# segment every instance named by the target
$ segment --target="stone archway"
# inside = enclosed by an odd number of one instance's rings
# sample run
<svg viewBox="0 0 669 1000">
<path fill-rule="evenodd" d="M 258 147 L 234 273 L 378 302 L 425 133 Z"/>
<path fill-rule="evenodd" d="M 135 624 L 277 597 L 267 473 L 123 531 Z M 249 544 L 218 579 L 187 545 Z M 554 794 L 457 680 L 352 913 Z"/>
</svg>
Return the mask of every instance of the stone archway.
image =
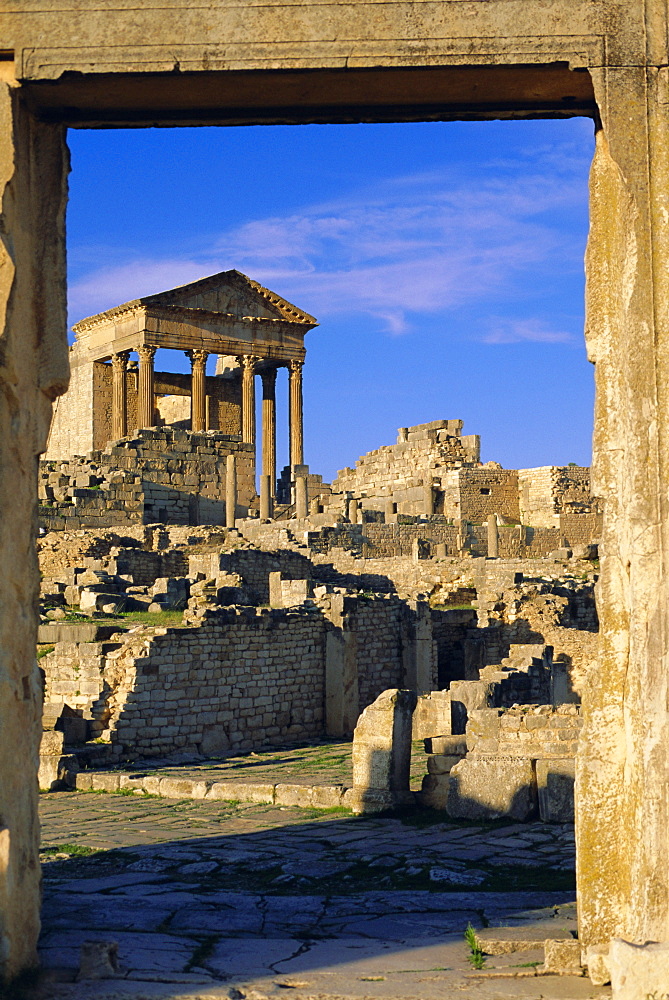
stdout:
<svg viewBox="0 0 669 1000">
<path fill-rule="evenodd" d="M 592 174 L 586 334 L 590 356 L 596 365 L 595 490 L 605 499 L 605 527 L 598 604 L 605 652 L 589 683 L 578 779 L 578 867 L 581 938 L 585 946 L 621 936 L 633 941 L 669 940 L 668 810 L 667 612 L 669 581 L 665 566 L 669 544 L 669 329 L 668 26 L 665 0 L 462 0 L 312 2 L 248 4 L 243 17 L 223 1 L 198 7 L 187 0 L 144 3 L 140 9 L 27 0 L 18 12 L 0 14 L 0 570 L 0 963 L 9 976 L 34 961 L 38 923 L 36 764 L 40 699 L 34 660 L 38 576 L 33 544 L 37 456 L 45 444 L 52 401 L 67 388 L 64 216 L 68 162 L 64 130 L 74 127 L 363 121 L 589 115 L 597 121 L 598 139 Z"/>
</svg>

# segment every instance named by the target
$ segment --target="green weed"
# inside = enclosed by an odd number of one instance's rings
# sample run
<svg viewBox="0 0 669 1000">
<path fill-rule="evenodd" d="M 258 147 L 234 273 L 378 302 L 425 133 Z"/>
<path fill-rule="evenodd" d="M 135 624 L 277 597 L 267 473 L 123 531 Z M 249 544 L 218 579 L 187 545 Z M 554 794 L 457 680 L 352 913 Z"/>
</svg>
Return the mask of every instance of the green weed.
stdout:
<svg viewBox="0 0 669 1000">
<path fill-rule="evenodd" d="M 468 959 L 473 968 L 479 970 L 484 968 L 486 959 L 484 953 L 479 946 L 475 930 L 469 922 L 464 933 L 465 941 L 471 950 Z"/>
<path fill-rule="evenodd" d="M 65 844 L 41 848 L 39 852 L 46 855 L 67 854 L 71 857 L 87 857 L 96 852 L 95 849 L 84 845 L 70 844 Z"/>
</svg>

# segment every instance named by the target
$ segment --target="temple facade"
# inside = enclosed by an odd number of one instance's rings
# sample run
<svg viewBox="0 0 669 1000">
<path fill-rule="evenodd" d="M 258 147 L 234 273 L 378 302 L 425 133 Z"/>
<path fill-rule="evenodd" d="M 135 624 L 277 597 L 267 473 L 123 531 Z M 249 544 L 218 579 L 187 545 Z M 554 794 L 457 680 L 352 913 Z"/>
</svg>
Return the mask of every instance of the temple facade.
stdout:
<svg viewBox="0 0 669 1000">
<path fill-rule="evenodd" d="M 70 350 L 72 377 L 69 390 L 56 404 L 45 458 L 64 459 L 104 448 L 108 442 L 125 438 L 144 428 L 173 425 L 199 432 L 211 430 L 238 438 L 256 447 L 256 376 L 260 376 L 262 388 L 262 473 L 276 490 L 276 382 L 279 369 L 288 369 L 290 466 L 303 464 L 302 369 L 305 357 L 304 335 L 318 324 L 310 315 L 236 270 L 230 270 L 160 293 L 130 301 L 83 320 L 73 327 L 76 339 Z M 191 373 L 155 371 L 154 360 L 158 348 L 184 352 L 190 359 Z M 217 354 L 216 375 L 206 376 L 207 358 Z"/>
</svg>

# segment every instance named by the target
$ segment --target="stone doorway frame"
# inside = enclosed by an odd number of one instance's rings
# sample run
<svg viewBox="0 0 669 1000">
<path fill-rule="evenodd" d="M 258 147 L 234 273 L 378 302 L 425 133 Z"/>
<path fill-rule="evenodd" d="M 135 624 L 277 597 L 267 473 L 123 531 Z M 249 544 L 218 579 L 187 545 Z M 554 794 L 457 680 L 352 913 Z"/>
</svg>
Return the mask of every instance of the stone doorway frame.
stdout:
<svg viewBox="0 0 669 1000">
<path fill-rule="evenodd" d="M 665 0 L 457 0 L 317 2 L 249 4 L 244 19 L 222 3 L 195 9 L 187 0 L 168 0 L 169 16 L 157 17 L 154 0 L 131 13 L 123 6 L 27 0 L 0 19 L 0 577 L 0 969 L 10 976 L 34 962 L 39 898 L 35 778 L 40 706 L 39 680 L 34 658 L 38 573 L 34 547 L 37 460 L 46 440 L 53 401 L 67 389 L 64 226 L 68 164 L 65 127 L 476 119 L 590 115 L 598 127 L 592 172 L 586 294 L 586 339 L 590 360 L 596 364 L 594 487 L 606 505 L 598 605 L 603 656 L 589 680 L 577 778 L 579 930 L 584 947 L 618 936 L 631 941 L 669 940 L 669 795 L 669 661 L 667 641 L 669 522 L 669 29 Z"/>
</svg>

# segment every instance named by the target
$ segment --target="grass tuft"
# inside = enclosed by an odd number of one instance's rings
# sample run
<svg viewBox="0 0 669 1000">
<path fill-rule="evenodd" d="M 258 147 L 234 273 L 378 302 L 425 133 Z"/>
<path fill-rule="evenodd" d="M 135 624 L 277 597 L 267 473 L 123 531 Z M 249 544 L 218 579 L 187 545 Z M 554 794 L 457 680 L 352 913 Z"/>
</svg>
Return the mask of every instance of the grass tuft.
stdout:
<svg viewBox="0 0 669 1000">
<path fill-rule="evenodd" d="M 486 959 L 484 954 L 479 946 L 475 930 L 469 922 L 464 933 L 465 941 L 471 950 L 468 959 L 473 968 L 479 970 L 484 968 Z"/>
</svg>

